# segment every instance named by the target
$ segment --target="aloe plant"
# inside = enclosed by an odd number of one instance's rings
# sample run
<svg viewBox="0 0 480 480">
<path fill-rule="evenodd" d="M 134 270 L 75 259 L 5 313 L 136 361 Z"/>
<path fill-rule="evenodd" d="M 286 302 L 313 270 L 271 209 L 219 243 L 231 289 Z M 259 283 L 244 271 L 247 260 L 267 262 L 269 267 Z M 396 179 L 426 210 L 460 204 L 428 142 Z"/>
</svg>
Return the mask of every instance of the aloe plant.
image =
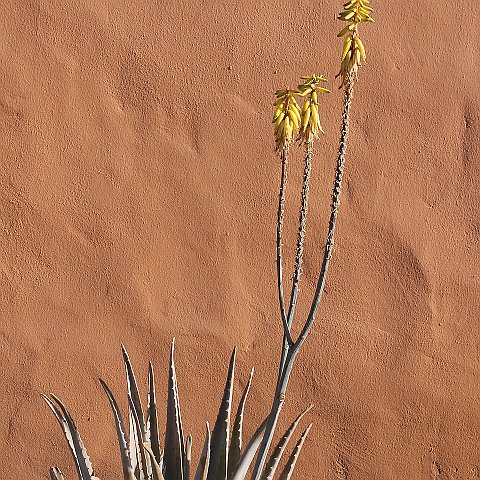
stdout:
<svg viewBox="0 0 480 480">
<path fill-rule="evenodd" d="M 325 248 L 310 309 L 297 338 L 293 340 L 291 330 L 295 314 L 302 264 L 309 190 L 314 141 L 322 130 L 318 113 L 318 93 L 330 93 L 320 85 L 327 80 L 321 75 L 313 75 L 302 77 L 303 82 L 296 89 L 288 88 L 280 89 L 275 92 L 276 97 L 274 118 L 275 150 L 279 152 L 282 165 L 277 218 L 277 279 L 280 314 L 284 332 L 282 349 L 274 398 L 257 458 L 251 480 L 260 480 L 284 401 L 291 373 L 298 354 L 312 328 L 324 290 L 328 269 L 333 252 L 335 231 L 344 169 L 354 84 L 358 79 L 358 71 L 362 61 L 366 61 L 365 47 L 359 37 L 358 27 L 361 22 L 375 22 L 371 16 L 373 9 L 368 5 L 370 0 L 347 0 L 338 19 L 349 23 L 339 32 L 338 37 L 344 37 L 344 42 L 340 70 L 336 77 L 341 76 L 341 88 L 344 92 L 341 131 L 331 201 L 331 207 Z M 296 140 L 305 145 L 305 161 L 294 272 L 288 312 L 285 306 L 283 287 L 283 271 L 282 234 L 285 206 L 288 155 Z M 301 110 L 295 97 L 307 97 Z"/>
<path fill-rule="evenodd" d="M 243 436 L 244 411 L 253 376 L 253 368 L 240 400 L 234 419 L 232 413 L 233 390 L 236 350 L 231 355 L 225 387 L 213 430 L 206 422 L 206 434 L 202 452 L 194 477 L 191 468 L 191 436 L 185 436 L 183 427 L 174 357 L 174 339 L 171 346 L 168 380 L 167 414 L 163 449 L 161 445 L 156 402 L 154 369 L 149 363 L 147 407 L 144 411 L 132 365 L 126 350 L 122 345 L 122 354 L 126 372 L 128 406 L 128 429 L 113 393 L 104 381 L 100 380 L 109 402 L 115 422 L 124 480 L 189 480 L 192 476 L 196 480 L 241 480 L 245 479 L 260 444 L 265 430 L 266 420 L 262 422 L 244 448 Z M 55 416 L 62 429 L 74 460 L 79 480 L 98 480 L 91 462 L 71 414 L 58 397 L 52 394 L 43 397 Z M 263 480 L 270 480 L 274 478 L 289 479 L 311 425 L 301 435 L 283 469 L 279 470 L 280 460 L 301 419 L 313 407 L 309 405 L 292 423 L 275 448 L 263 472 Z M 65 480 L 58 467 L 51 467 L 50 472 L 51 480 Z"/>
<path fill-rule="evenodd" d="M 283 341 L 274 398 L 269 413 L 246 446 L 242 449 L 242 433 L 244 409 L 252 379 L 251 374 L 242 396 L 231 428 L 235 349 L 231 358 L 224 392 L 213 431 L 206 423 L 206 434 L 202 453 L 194 480 L 244 480 L 256 455 L 251 480 L 272 480 L 276 475 L 280 460 L 300 420 L 310 407 L 300 414 L 280 440 L 270 457 L 269 453 L 294 363 L 312 328 L 323 293 L 334 244 L 334 237 L 344 168 L 354 83 L 358 80 L 358 69 L 366 59 L 364 46 L 359 37 L 358 27 L 361 22 L 373 22 L 369 0 L 348 0 L 337 19 L 350 23 L 339 32 L 338 37 L 345 37 L 339 74 L 344 94 L 340 141 L 338 151 L 327 236 L 317 282 L 310 309 L 297 338 L 292 338 L 292 324 L 294 319 L 301 275 L 314 141 L 322 130 L 318 112 L 318 93 L 329 93 L 322 85 L 327 80 L 321 74 L 302 77 L 303 82 L 296 89 L 288 88 L 277 90 L 274 115 L 275 149 L 279 154 L 282 165 L 277 222 L 277 279 L 281 321 L 283 328 Z M 192 438 L 184 435 L 174 360 L 174 342 L 172 342 L 168 386 L 167 415 L 163 450 L 160 446 L 153 367 L 149 364 L 149 378 L 148 407 L 144 414 L 133 370 L 126 349 L 121 347 L 126 370 L 129 407 L 128 416 L 128 432 L 114 396 L 106 384 L 101 381 L 113 412 L 122 462 L 124 480 L 190 480 Z M 294 273 L 290 298 L 287 310 L 283 288 L 283 269 L 282 234 L 285 208 L 288 156 L 296 140 L 305 146 L 305 158 Z M 79 480 L 96 480 L 94 470 L 72 418 L 67 409 L 56 396 L 44 397 L 54 413 L 63 430 L 74 459 Z M 280 474 L 280 480 L 289 480 L 311 425 L 302 434 Z M 51 480 L 62 480 L 63 476 L 58 468 L 51 467 Z M 303 109 L 299 106 L 296 97 L 304 97 Z"/>
</svg>

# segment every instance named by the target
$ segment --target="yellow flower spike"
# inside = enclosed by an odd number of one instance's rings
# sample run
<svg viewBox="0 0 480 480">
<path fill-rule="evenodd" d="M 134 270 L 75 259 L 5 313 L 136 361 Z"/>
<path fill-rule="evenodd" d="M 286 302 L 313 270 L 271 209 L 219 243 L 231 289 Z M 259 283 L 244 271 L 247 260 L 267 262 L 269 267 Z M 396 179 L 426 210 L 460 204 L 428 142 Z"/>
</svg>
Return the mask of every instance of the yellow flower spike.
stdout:
<svg viewBox="0 0 480 480">
<path fill-rule="evenodd" d="M 319 85 L 320 83 L 328 81 L 325 77 L 317 75 L 313 75 L 300 78 L 305 82 L 297 86 L 299 92 L 307 92 L 308 97 L 306 99 L 302 109 L 299 136 L 298 138 L 301 143 L 311 143 L 314 139 L 318 137 L 320 131 L 323 133 L 318 112 L 318 93 L 329 93 L 329 90 Z"/>
<path fill-rule="evenodd" d="M 275 136 L 275 150 L 280 151 L 288 149 L 293 142 L 300 127 L 301 117 L 300 108 L 295 98 L 296 95 L 299 95 L 299 91 L 289 88 L 277 90 L 275 93 L 277 99 L 274 103 L 275 107 L 276 107 L 273 119 Z"/>
<path fill-rule="evenodd" d="M 341 29 L 337 36 L 341 37 L 345 36 L 342 54 L 340 70 L 336 77 L 341 76 L 342 80 L 340 88 L 353 82 L 358 79 L 358 69 L 361 65 L 361 61 L 366 62 L 366 55 L 364 46 L 358 35 L 358 25 L 362 22 L 374 22 L 373 18 L 369 15 L 374 11 L 369 5 L 369 0 L 351 0 L 344 4 L 344 10 L 339 14 L 337 18 L 344 21 L 351 22 L 347 26 Z"/>
</svg>

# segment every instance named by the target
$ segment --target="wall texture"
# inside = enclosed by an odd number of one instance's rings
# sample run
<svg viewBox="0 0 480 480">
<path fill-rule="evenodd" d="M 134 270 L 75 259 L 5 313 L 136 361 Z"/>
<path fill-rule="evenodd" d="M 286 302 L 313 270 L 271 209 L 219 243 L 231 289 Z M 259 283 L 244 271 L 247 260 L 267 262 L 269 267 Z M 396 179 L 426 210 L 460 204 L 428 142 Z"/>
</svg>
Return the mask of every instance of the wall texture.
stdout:
<svg viewBox="0 0 480 480">
<path fill-rule="evenodd" d="M 0 367 L 0 470 L 2 478 L 47 478 L 49 465 L 58 465 L 70 480 L 76 477 L 61 432 L 39 394 L 53 390 L 73 412 L 100 479 L 120 478 L 120 461 L 111 414 L 97 377 L 105 378 L 126 408 L 120 342 L 124 342 L 140 377 L 145 380 L 149 358 L 156 366 L 160 398 L 165 399 L 169 342 L 177 337 L 177 371 L 186 429 L 194 434 L 194 458 L 199 457 L 205 420 L 214 421 L 232 347 L 238 345 L 237 391 L 243 387 L 253 364 L 257 369 L 245 420 L 250 434 L 269 408 L 281 337 L 275 280 L 275 223 L 280 164 L 273 152 L 272 109 L 273 91 L 314 71 L 328 76 L 332 92 L 320 106 L 325 134 L 317 144 L 298 323 L 309 307 L 324 244 L 342 100 L 333 78 L 338 69 L 341 40 L 336 38 L 341 1 L 244 1 L 4 0 L 0 6 Z M 296 478 L 367 480 L 480 479 L 479 196 L 480 47 L 478 42 L 479 14 L 468 1 L 373 1 L 376 23 L 361 28 L 368 57 L 355 93 L 345 181 L 334 258 L 318 320 L 295 369 L 281 425 L 285 426 L 305 404 L 316 403 L 309 417 L 315 424 L 300 459 Z M 302 158 L 292 157 L 286 227 L 287 281 L 291 276 Z"/>
</svg>

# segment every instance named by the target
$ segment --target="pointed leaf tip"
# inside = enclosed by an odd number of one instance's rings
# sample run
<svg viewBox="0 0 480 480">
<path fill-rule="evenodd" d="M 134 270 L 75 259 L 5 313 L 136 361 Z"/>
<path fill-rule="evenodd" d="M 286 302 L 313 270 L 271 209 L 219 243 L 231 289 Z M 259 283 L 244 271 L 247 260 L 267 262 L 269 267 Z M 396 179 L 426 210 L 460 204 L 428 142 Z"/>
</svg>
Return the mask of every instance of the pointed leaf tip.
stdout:
<svg viewBox="0 0 480 480">
<path fill-rule="evenodd" d="M 53 480 L 64 480 L 63 474 L 62 473 L 58 467 L 51 467 L 50 470 L 50 479 Z"/>
<path fill-rule="evenodd" d="M 313 404 L 311 404 L 302 411 L 291 424 L 276 446 L 269 459 L 266 466 L 261 478 L 263 480 L 272 480 L 275 474 L 284 452 L 296 428 L 305 414 L 313 408 Z"/>
<path fill-rule="evenodd" d="M 228 478 L 230 478 L 236 470 L 240 461 L 243 439 L 242 440 L 243 430 L 243 425 L 244 409 L 253 378 L 254 368 L 252 368 L 248 381 L 245 387 L 238 406 L 232 430 L 230 447 L 228 459 Z"/>
<path fill-rule="evenodd" d="M 306 429 L 305 429 L 297 443 L 292 453 L 279 478 L 279 480 L 290 480 L 297 462 L 299 455 L 304 443 L 307 436 L 313 424 L 314 423 L 310 423 Z"/>
<path fill-rule="evenodd" d="M 211 437 L 210 427 L 208 422 L 206 422 L 206 434 L 204 444 L 201 455 L 198 465 L 194 480 L 206 480 L 207 478 L 210 461 L 210 457 Z"/>
<path fill-rule="evenodd" d="M 231 354 L 226 382 L 222 399 L 211 438 L 211 452 L 210 465 L 207 480 L 215 480 L 227 478 L 228 468 L 228 459 L 229 437 L 233 387 L 236 352 L 236 348 L 234 348 Z"/>
<path fill-rule="evenodd" d="M 175 338 L 172 338 L 168 383 L 167 414 L 167 420 L 165 432 L 164 453 L 165 476 L 170 480 L 184 480 L 184 472 L 186 461 L 185 445 L 182 424 L 177 380 L 175 368 L 174 355 L 174 350 Z"/>
<path fill-rule="evenodd" d="M 156 403 L 155 380 L 153 366 L 151 362 L 149 362 L 148 381 L 148 404 L 146 428 L 147 430 L 147 438 L 150 442 L 151 449 L 155 457 L 157 463 L 160 465 L 161 461 L 160 445 L 158 423 L 158 416 Z"/>
<path fill-rule="evenodd" d="M 94 471 L 87 452 L 71 415 L 59 398 L 55 395 L 51 393 L 51 399 L 45 395 L 43 397 L 54 414 L 63 431 L 72 455 L 74 459 L 78 475 L 80 480 L 90 480 L 90 477 L 94 475 Z"/>
<path fill-rule="evenodd" d="M 129 356 L 124 346 L 122 344 L 122 351 L 123 359 L 125 367 L 127 383 L 128 393 L 132 400 L 132 404 L 129 408 L 134 408 L 136 417 L 137 417 L 140 425 L 140 433 L 142 441 L 146 441 L 146 430 L 144 420 L 143 409 L 139 393 L 137 382 Z"/>
<path fill-rule="evenodd" d="M 119 445 L 123 470 L 124 480 L 136 480 L 134 476 L 132 461 L 128 445 L 129 441 L 127 437 L 125 425 L 117 403 L 112 393 L 106 383 L 100 378 L 100 382 L 107 396 L 113 413 L 117 434 L 117 440 Z"/>
</svg>

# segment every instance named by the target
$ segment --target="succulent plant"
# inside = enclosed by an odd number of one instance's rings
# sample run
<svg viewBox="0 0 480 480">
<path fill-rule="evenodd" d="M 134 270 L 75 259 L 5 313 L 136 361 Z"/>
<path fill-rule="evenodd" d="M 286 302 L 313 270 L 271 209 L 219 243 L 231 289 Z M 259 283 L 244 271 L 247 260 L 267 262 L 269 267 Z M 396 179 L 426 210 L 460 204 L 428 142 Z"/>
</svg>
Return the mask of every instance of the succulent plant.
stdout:
<svg viewBox="0 0 480 480">
<path fill-rule="evenodd" d="M 241 398 L 232 429 L 230 427 L 235 357 L 235 349 L 232 354 L 223 397 L 214 427 L 211 432 L 207 422 L 204 447 L 194 480 L 244 480 L 255 457 L 251 480 L 272 480 L 276 474 L 281 457 L 298 424 L 308 408 L 297 417 L 269 457 L 270 448 L 279 416 L 284 404 L 287 387 L 296 358 L 312 328 L 324 290 L 328 269 L 333 252 L 335 229 L 338 212 L 349 129 L 349 123 L 354 85 L 358 79 L 358 68 L 366 59 L 364 46 L 358 35 L 358 25 L 362 22 L 373 22 L 369 0 L 349 0 L 337 18 L 348 23 L 338 34 L 344 41 L 340 72 L 341 84 L 344 94 L 340 137 L 331 202 L 331 208 L 324 252 L 310 309 L 297 338 L 292 338 L 292 330 L 301 276 L 310 180 L 314 141 L 322 130 L 318 110 L 318 93 L 329 93 L 322 85 L 327 80 L 321 74 L 302 77 L 303 82 L 296 89 L 286 88 L 276 91 L 274 118 L 275 150 L 280 155 L 282 165 L 277 218 L 277 282 L 283 337 L 275 394 L 269 414 L 256 431 L 246 446 L 242 450 L 242 432 L 244 408 L 252 379 L 251 375 Z M 115 398 L 105 382 L 101 381 L 108 398 L 114 415 L 123 468 L 124 480 L 190 480 L 192 437 L 184 437 L 173 354 L 175 345 L 172 341 L 168 389 L 167 418 L 163 451 L 160 447 L 153 367 L 149 366 L 148 408 L 144 415 L 136 381 L 127 352 L 122 348 L 127 377 L 129 407 L 128 418 L 128 434 Z M 305 147 L 305 167 L 302 187 L 294 273 L 288 307 L 284 297 L 282 235 L 285 209 L 288 155 L 296 140 Z M 98 480 L 71 416 L 60 400 L 53 395 L 45 398 L 62 428 L 75 461 L 79 480 Z M 279 477 L 280 480 L 289 480 L 306 437 L 311 427 L 311 423 L 302 434 Z M 51 480 L 64 480 L 59 468 L 51 467 Z M 301 109 L 296 97 L 305 98 Z"/>
<path fill-rule="evenodd" d="M 340 70 L 336 77 L 341 77 L 340 88 L 344 91 L 341 125 L 341 131 L 331 201 L 331 207 L 326 241 L 320 269 L 309 312 L 297 340 L 292 338 L 291 329 L 295 314 L 302 266 L 309 192 L 309 186 L 314 148 L 314 141 L 322 131 L 318 110 L 318 93 L 329 93 L 329 90 L 321 86 L 326 80 L 325 76 L 315 74 L 300 78 L 304 81 L 296 89 L 286 88 L 275 91 L 275 110 L 274 117 L 275 151 L 279 153 L 281 161 L 281 175 L 277 216 L 277 282 L 280 313 L 284 334 L 275 395 L 253 471 L 252 480 L 261 480 L 278 419 L 282 409 L 289 380 L 297 355 L 310 332 L 322 298 L 329 266 L 333 253 L 335 230 L 339 207 L 349 128 L 350 115 L 354 85 L 358 78 L 358 68 L 366 59 L 365 47 L 359 36 L 358 27 L 361 22 L 375 22 L 371 16 L 373 8 L 369 6 L 369 0 L 349 0 L 344 5 L 344 9 L 336 18 L 349 23 L 339 32 L 338 37 L 344 37 L 344 43 Z M 305 148 L 305 162 L 301 196 L 295 265 L 289 304 L 287 310 L 283 288 L 283 259 L 282 236 L 286 198 L 287 170 L 290 151 L 297 133 L 297 139 Z M 305 97 L 302 109 L 294 96 Z"/>
<path fill-rule="evenodd" d="M 147 410 L 143 410 L 135 375 L 126 349 L 122 346 L 122 353 L 126 371 L 128 398 L 128 432 L 117 402 L 113 394 L 104 381 L 100 380 L 113 412 L 122 464 L 124 480 L 188 480 L 192 478 L 191 467 L 191 436 L 185 437 L 183 427 L 174 358 L 174 342 L 172 340 L 168 381 L 167 415 L 163 450 L 161 446 L 156 403 L 155 381 L 153 367 L 149 363 Z M 236 351 L 234 350 L 231 356 L 223 395 L 213 431 L 206 422 L 206 433 L 202 453 L 194 476 L 194 480 L 241 480 L 245 479 L 265 431 L 266 419 L 257 429 L 247 444 L 243 447 L 243 430 L 244 410 L 253 377 L 253 368 L 240 400 L 232 426 L 232 401 Z M 61 426 L 74 460 L 79 480 L 97 480 L 94 469 L 71 415 L 59 398 L 52 394 L 43 396 Z M 311 423 L 302 433 L 282 471 L 278 469 L 281 458 L 302 417 L 310 410 L 309 405 L 292 423 L 275 448 L 263 472 L 262 480 L 270 480 L 277 477 L 282 480 L 290 479 L 303 443 L 310 429 Z M 50 472 L 51 480 L 65 480 L 58 467 L 51 467 Z"/>
</svg>

